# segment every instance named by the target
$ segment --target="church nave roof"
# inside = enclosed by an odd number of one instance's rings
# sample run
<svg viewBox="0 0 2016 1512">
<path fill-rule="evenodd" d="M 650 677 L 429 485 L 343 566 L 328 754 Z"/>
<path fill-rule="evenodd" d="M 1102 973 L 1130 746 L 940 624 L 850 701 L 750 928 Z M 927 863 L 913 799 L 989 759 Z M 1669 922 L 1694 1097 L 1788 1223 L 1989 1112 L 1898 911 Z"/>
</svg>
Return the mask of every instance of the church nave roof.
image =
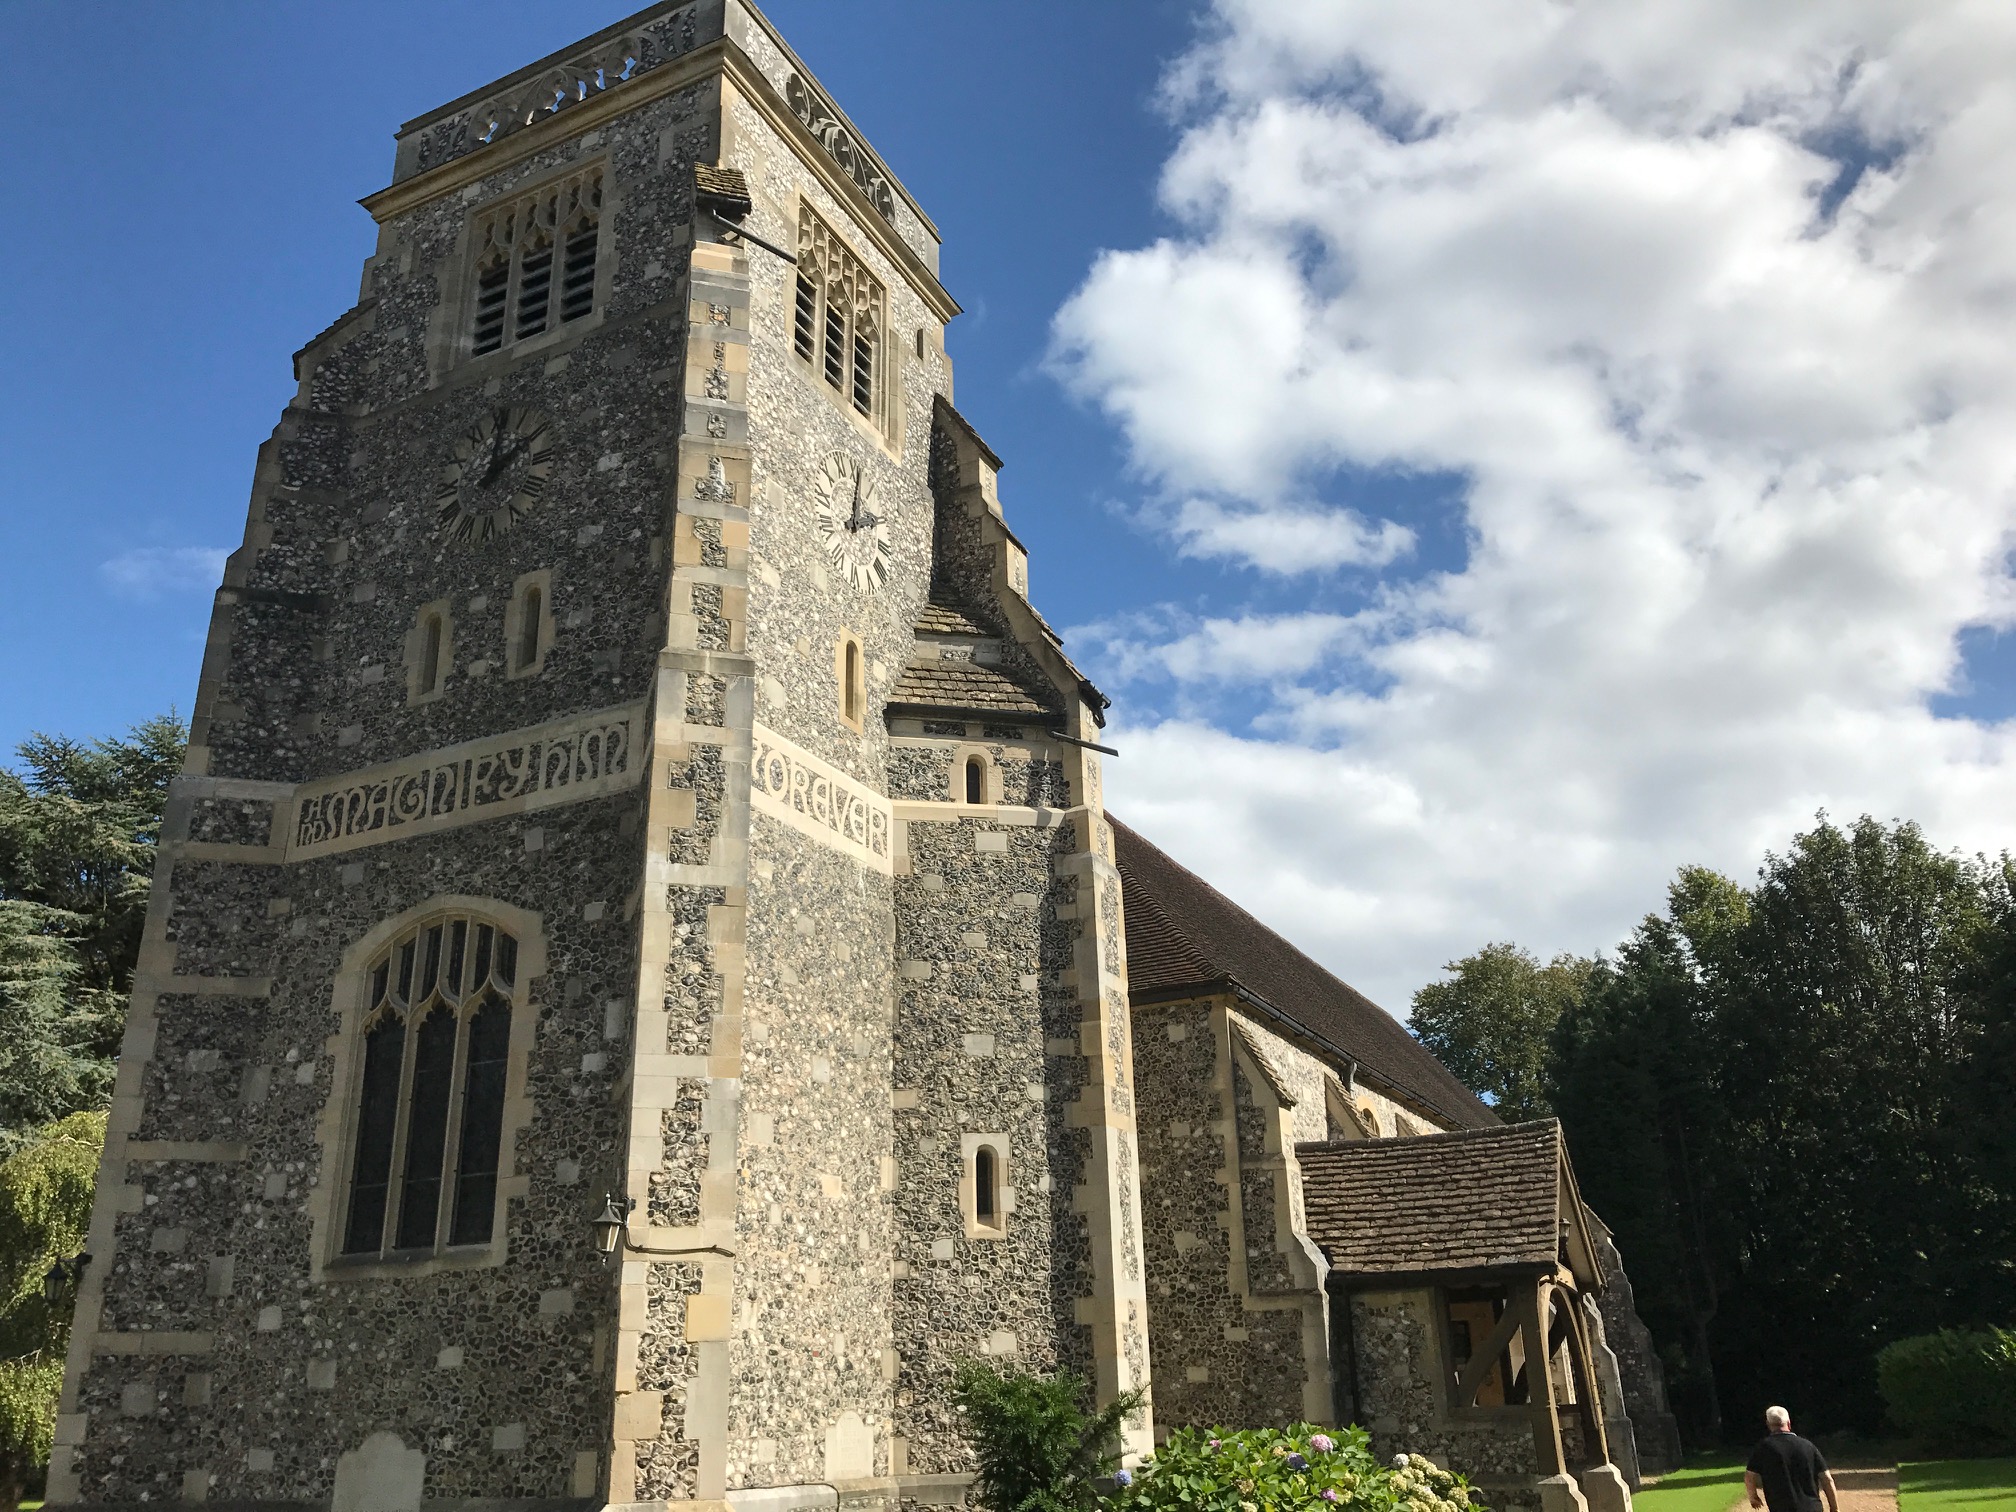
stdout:
<svg viewBox="0 0 2016 1512">
<path fill-rule="evenodd" d="M 1497 1116 L 1391 1016 L 1267 926 L 1109 813 L 1122 877 L 1129 992 L 1138 1001 L 1165 1001 L 1233 986 L 1263 1003 L 1284 1019 L 1353 1060 L 1364 1071 L 1451 1124 L 1471 1128 L 1496 1126 Z"/>
</svg>

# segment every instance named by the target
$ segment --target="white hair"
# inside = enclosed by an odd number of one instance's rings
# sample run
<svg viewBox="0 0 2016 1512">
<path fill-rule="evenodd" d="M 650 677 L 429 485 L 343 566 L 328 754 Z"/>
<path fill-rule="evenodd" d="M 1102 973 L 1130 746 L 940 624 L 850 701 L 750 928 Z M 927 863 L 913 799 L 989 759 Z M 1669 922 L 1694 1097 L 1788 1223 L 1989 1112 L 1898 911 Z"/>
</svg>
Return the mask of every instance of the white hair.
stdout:
<svg viewBox="0 0 2016 1512">
<path fill-rule="evenodd" d="M 1772 1406 L 1767 1408 L 1764 1416 L 1768 1428 L 1775 1429 L 1786 1429 L 1790 1427 L 1791 1421 L 1791 1416 L 1788 1410 L 1781 1406 Z"/>
</svg>

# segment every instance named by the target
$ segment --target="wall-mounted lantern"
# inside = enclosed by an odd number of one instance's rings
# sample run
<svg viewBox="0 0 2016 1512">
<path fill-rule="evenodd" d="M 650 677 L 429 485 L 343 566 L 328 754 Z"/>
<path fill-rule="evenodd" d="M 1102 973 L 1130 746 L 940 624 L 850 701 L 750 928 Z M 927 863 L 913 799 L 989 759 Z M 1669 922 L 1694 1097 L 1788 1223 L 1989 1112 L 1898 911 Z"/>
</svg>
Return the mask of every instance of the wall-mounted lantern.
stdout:
<svg viewBox="0 0 2016 1512">
<path fill-rule="evenodd" d="M 42 1289 L 45 1300 L 52 1309 L 60 1305 L 66 1291 L 80 1281 L 92 1258 L 89 1253 L 80 1253 L 67 1259 L 58 1258 L 43 1278 Z"/>
<path fill-rule="evenodd" d="M 617 1253 L 626 1237 L 627 1215 L 635 1209 L 635 1199 L 607 1194 L 604 1211 L 592 1220 L 591 1226 L 594 1232 L 594 1240 L 598 1253 L 606 1258 Z"/>
</svg>

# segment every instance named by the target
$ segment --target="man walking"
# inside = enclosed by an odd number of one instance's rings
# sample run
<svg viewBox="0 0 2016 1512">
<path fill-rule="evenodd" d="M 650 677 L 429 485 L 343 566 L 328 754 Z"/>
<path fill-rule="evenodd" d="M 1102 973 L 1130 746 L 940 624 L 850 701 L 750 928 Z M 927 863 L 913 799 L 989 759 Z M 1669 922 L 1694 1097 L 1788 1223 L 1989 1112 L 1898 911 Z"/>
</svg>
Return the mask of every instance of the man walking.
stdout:
<svg viewBox="0 0 2016 1512">
<path fill-rule="evenodd" d="M 1768 1507 L 1769 1512 L 1821 1512 L 1821 1494 L 1824 1490 L 1827 1512 L 1840 1512 L 1835 1481 L 1816 1445 L 1792 1432 L 1789 1412 L 1780 1405 L 1766 1410 L 1767 1436 L 1754 1448 L 1746 1467 L 1744 1481 L 1751 1509 Z"/>
</svg>

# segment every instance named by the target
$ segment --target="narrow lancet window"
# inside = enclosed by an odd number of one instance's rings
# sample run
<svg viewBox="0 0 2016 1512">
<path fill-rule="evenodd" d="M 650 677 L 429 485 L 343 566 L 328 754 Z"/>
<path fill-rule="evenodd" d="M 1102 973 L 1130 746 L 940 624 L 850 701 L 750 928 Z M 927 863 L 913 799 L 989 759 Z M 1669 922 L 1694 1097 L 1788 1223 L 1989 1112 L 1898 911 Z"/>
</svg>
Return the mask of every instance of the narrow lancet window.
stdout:
<svg viewBox="0 0 2016 1512">
<path fill-rule="evenodd" d="M 560 299 L 561 321 L 572 322 L 592 313 L 598 238 L 598 228 L 593 220 L 584 220 L 570 230 L 565 243 L 565 259 Z"/>
<path fill-rule="evenodd" d="M 974 1200 L 976 1221 L 983 1226 L 994 1227 L 998 1221 L 998 1181 L 995 1154 L 991 1148 L 982 1145 L 975 1151 L 974 1166 Z"/>
<path fill-rule="evenodd" d="M 840 702 L 842 718 L 850 725 L 858 729 L 862 723 L 865 705 L 865 683 L 862 672 L 861 648 L 858 642 L 850 637 L 842 646 L 840 672 Z"/>
<path fill-rule="evenodd" d="M 551 640 L 550 599 L 550 570 L 541 570 L 521 576 L 514 585 L 504 618 L 504 664 L 509 677 L 522 677 L 539 673 Z"/>
<path fill-rule="evenodd" d="M 518 665 L 521 670 L 529 668 L 538 662 L 540 654 L 540 642 L 542 625 L 543 595 L 538 586 L 532 585 L 525 591 L 521 613 Z"/>
<path fill-rule="evenodd" d="M 440 664 L 443 650 L 444 630 L 442 617 L 435 613 L 428 613 L 423 621 L 418 671 L 418 691 L 422 696 L 434 693 L 440 685 Z"/>
<path fill-rule="evenodd" d="M 974 756 L 966 760 L 964 772 L 965 800 L 968 804 L 977 805 L 984 802 L 985 784 L 984 763 L 980 757 Z"/>
<path fill-rule="evenodd" d="M 493 256 L 479 269 L 472 351 L 478 355 L 498 350 L 503 344 L 505 328 L 505 315 L 511 269 L 509 261 L 501 256 Z"/>
<path fill-rule="evenodd" d="M 874 347 L 871 339 L 867 334 L 857 333 L 854 338 L 852 400 L 855 409 L 864 415 L 871 415 L 874 392 Z"/>
<path fill-rule="evenodd" d="M 794 332 L 794 349 L 799 357 L 808 362 L 814 360 L 818 319 L 818 286 L 801 273 L 795 280 Z"/>
<path fill-rule="evenodd" d="M 518 298 L 516 302 L 517 316 L 513 339 L 523 340 L 543 333 L 547 329 L 552 269 L 552 245 L 542 236 L 524 252 L 520 266 Z"/>
</svg>

